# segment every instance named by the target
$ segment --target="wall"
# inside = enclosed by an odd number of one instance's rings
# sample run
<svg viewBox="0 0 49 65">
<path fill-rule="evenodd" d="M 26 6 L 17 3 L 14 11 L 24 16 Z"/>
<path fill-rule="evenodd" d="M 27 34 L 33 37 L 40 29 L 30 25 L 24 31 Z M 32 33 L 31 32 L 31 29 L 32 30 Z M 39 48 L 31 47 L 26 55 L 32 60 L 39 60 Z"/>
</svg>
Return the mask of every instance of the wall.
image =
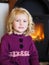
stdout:
<svg viewBox="0 0 49 65">
<path fill-rule="evenodd" d="M 0 40 L 1 42 L 1 37 L 4 35 L 5 31 L 5 22 L 9 12 L 9 4 L 7 3 L 0 3 Z"/>
</svg>

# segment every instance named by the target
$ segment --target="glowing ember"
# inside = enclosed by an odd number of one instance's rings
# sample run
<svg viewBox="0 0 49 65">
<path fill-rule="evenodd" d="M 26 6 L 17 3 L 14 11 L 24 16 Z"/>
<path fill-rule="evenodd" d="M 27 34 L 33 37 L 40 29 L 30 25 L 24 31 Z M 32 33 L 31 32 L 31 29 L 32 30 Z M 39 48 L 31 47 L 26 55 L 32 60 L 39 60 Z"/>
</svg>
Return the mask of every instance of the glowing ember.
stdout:
<svg viewBox="0 0 49 65">
<path fill-rule="evenodd" d="M 43 24 L 39 23 L 37 24 L 35 24 L 35 32 L 29 35 L 31 35 L 31 36 L 34 40 L 38 40 L 39 41 L 44 39 L 44 33 Z"/>
</svg>

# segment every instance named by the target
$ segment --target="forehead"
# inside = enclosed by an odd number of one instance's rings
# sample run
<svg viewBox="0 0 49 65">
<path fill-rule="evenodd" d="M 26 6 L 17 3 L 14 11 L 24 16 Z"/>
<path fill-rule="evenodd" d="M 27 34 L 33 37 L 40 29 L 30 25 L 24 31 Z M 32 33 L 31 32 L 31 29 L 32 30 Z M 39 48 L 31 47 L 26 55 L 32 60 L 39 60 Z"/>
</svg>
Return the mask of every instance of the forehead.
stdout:
<svg viewBox="0 0 49 65">
<path fill-rule="evenodd" d="M 26 13 L 18 13 L 14 16 L 20 18 L 26 18 L 27 20 L 28 16 Z"/>
</svg>

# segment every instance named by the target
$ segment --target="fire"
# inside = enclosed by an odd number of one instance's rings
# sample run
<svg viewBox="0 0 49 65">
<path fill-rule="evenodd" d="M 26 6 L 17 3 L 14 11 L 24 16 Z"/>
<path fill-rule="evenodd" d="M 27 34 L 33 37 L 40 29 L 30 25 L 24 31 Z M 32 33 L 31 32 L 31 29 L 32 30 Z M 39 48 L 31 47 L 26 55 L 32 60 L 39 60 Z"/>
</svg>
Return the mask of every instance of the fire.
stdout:
<svg viewBox="0 0 49 65">
<path fill-rule="evenodd" d="M 35 32 L 29 35 L 31 35 L 31 36 L 34 40 L 38 40 L 39 41 L 44 39 L 44 33 L 43 24 L 39 23 L 37 24 L 35 24 Z"/>
</svg>

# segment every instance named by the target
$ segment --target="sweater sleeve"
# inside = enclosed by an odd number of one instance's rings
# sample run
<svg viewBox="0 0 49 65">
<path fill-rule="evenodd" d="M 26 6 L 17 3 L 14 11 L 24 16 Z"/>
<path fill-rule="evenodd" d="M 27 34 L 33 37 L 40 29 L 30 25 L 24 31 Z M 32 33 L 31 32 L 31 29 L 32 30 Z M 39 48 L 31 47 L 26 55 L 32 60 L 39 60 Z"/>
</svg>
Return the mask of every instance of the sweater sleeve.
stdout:
<svg viewBox="0 0 49 65">
<path fill-rule="evenodd" d="M 33 40 L 31 40 L 30 52 L 30 61 L 31 65 L 41 65 L 39 63 L 39 59 L 38 52 Z"/>
<path fill-rule="evenodd" d="M 1 40 L 1 64 L 4 65 L 14 65 L 14 64 L 10 62 L 10 59 L 8 55 L 9 54 L 8 43 L 6 36 L 5 38 L 4 36 Z"/>
</svg>

